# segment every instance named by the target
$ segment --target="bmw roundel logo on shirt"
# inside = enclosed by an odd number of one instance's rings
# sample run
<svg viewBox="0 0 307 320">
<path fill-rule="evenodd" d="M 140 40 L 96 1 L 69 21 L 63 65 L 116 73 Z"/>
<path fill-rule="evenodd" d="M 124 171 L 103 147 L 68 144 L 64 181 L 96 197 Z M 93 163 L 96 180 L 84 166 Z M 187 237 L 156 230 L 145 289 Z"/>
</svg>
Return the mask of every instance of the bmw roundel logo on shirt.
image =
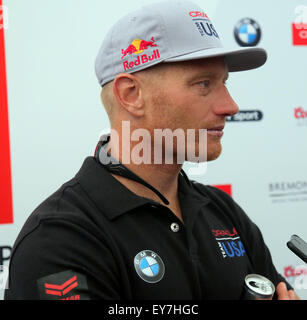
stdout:
<svg viewBox="0 0 307 320">
<path fill-rule="evenodd" d="M 154 283 L 158 282 L 163 278 L 165 271 L 165 267 L 163 262 L 159 255 L 153 251 L 149 250 L 143 250 L 137 254 L 134 258 L 134 266 L 136 271 L 140 278 L 146 282 L 150 283 Z"/>
<path fill-rule="evenodd" d="M 236 25 L 234 31 L 234 35 L 237 42 L 240 46 L 245 47 L 250 47 L 255 46 L 259 43 L 261 36 L 261 30 L 259 25 L 255 20 L 248 18 L 244 18 L 239 21 Z"/>
</svg>

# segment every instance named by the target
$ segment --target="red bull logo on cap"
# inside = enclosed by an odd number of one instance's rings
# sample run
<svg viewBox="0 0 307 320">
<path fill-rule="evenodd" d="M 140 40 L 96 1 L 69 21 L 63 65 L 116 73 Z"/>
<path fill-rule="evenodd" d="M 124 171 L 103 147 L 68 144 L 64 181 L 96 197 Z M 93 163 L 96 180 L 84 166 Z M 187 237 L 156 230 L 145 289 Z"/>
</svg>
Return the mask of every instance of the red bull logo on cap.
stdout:
<svg viewBox="0 0 307 320">
<path fill-rule="evenodd" d="M 153 55 L 141 54 L 143 51 L 153 47 L 158 47 L 153 36 L 150 41 L 148 41 L 140 39 L 134 39 L 130 45 L 125 49 L 122 49 L 122 55 L 121 60 L 125 59 L 128 55 L 128 57 L 133 54 L 138 55 L 139 55 L 135 60 L 131 61 L 123 61 L 123 66 L 125 71 L 130 69 L 134 67 L 160 58 L 159 50 L 157 49 L 153 50 Z"/>
</svg>

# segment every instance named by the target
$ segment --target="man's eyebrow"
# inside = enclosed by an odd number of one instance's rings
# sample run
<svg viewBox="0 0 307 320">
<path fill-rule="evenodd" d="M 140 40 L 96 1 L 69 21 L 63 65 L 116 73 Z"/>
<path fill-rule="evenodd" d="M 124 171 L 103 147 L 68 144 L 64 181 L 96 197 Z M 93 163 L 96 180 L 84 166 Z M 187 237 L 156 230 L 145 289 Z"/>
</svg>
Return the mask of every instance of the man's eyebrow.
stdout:
<svg viewBox="0 0 307 320">
<path fill-rule="evenodd" d="M 209 71 L 208 72 L 204 71 L 203 71 L 190 76 L 189 79 L 189 81 L 192 81 L 207 77 L 214 78 L 219 78 L 219 75 L 217 73 Z M 228 71 L 226 71 L 222 78 L 225 82 L 229 77 L 229 75 Z"/>
</svg>

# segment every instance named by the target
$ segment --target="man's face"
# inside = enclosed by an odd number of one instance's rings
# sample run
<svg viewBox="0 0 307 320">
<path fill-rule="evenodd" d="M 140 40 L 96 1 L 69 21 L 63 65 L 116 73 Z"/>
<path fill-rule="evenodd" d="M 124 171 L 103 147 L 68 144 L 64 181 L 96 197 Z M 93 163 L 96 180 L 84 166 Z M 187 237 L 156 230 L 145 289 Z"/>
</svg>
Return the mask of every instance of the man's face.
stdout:
<svg viewBox="0 0 307 320">
<path fill-rule="evenodd" d="M 207 161 L 216 159 L 220 154 L 222 149 L 221 142 L 223 131 L 222 131 L 226 121 L 226 116 L 234 114 L 238 112 L 238 107 L 229 94 L 225 84 L 228 77 L 228 72 L 223 58 L 210 58 L 212 59 L 197 60 L 185 62 L 162 64 L 162 72 L 158 77 L 148 78 L 146 91 L 144 95 L 146 106 L 146 125 L 151 131 L 156 128 L 166 129 L 167 127 L 173 131 L 179 128 L 187 132 L 187 129 L 194 129 L 196 134 L 195 145 L 195 154 L 198 154 L 199 146 L 198 129 L 207 129 Z M 174 148 L 176 154 L 176 142 Z"/>
</svg>

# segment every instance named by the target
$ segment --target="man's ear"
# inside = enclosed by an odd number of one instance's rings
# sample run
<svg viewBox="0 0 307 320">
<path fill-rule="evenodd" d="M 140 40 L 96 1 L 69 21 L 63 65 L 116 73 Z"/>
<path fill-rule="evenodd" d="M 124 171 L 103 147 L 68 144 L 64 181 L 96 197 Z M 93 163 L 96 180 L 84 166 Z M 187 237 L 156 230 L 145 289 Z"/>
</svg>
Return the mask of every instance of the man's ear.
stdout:
<svg viewBox="0 0 307 320">
<path fill-rule="evenodd" d="M 141 88 L 138 80 L 135 76 L 131 74 L 127 74 L 123 73 L 118 75 L 114 80 L 113 87 L 113 94 L 119 105 L 121 105 L 123 108 L 134 116 L 139 117 L 143 116 L 145 111 Z"/>
</svg>

